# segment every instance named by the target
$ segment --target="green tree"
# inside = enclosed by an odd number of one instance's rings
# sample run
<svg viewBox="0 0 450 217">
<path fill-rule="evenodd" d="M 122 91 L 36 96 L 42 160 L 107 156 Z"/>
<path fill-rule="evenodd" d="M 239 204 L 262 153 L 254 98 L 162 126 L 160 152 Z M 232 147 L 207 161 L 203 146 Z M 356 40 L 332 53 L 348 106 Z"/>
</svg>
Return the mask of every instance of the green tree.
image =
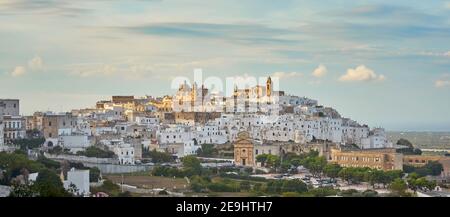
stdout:
<svg viewBox="0 0 450 217">
<path fill-rule="evenodd" d="M 342 167 L 340 165 L 336 164 L 327 164 L 324 168 L 324 174 L 329 177 L 333 179 L 337 178 L 339 174 L 339 173 L 342 169 Z"/>
<path fill-rule="evenodd" d="M 154 163 L 162 163 L 173 162 L 174 160 L 173 156 L 169 153 L 165 152 L 158 152 L 157 150 L 153 149 L 152 151 L 144 150 L 143 155 L 143 157 L 147 158 L 151 158 L 151 161 Z"/>
<path fill-rule="evenodd" d="M 421 155 L 422 153 L 422 151 L 420 149 L 414 148 L 413 144 L 408 140 L 402 138 L 397 141 L 397 145 L 401 146 L 405 146 L 405 148 L 397 149 L 398 154 L 399 153 L 402 153 L 406 155 Z"/>
<path fill-rule="evenodd" d="M 9 197 L 34 197 L 38 194 L 32 184 L 22 184 L 19 182 L 13 182 L 11 187 L 12 187 Z"/>
<path fill-rule="evenodd" d="M 190 156 L 186 156 L 181 159 L 183 164 L 184 170 L 188 176 L 196 175 L 200 175 L 202 170 L 202 168 L 201 163 L 199 159 L 192 155 L 188 155 Z"/>
<path fill-rule="evenodd" d="M 323 171 L 327 163 L 326 159 L 323 157 L 309 157 L 304 160 L 303 165 L 310 170 L 310 172 L 314 175 L 320 175 Z"/>
<path fill-rule="evenodd" d="M 89 146 L 91 147 L 86 148 L 86 150 L 77 152 L 77 155 L 81 155 L 89 157 L 106 158 L 113 158 L 115 155 L 115 153 L 111 151 L 108 150 L 104 150 L 98 147 L 94 146 Z"/>
<path fill-rule="evenodd" d="M 215 149 L 213 144 L 201 144 L 201 148 L 197 150 L 197 155 L 203 157 L 211 157 L 216 156 L 218 155 L 218 151 Z"/>
<path fill-rule="evenodd" d="M 268 156 L 267 154 L 267 159 L 266 163 L 268 167 L 275 168 L 279 166 L 280 166 L 280 157 L 277 157 L 279 156 L 269 154 Z"/>
<path fill-rule="evenodd" d="M 393 195 L 400 196 L 405 196 L 407 195 L 406 190 L 408 189 L 407 185 L 403 179 L 397 178 L 390 184 L 389 189 L 395 194 Z"/>
<path fill-rule="evenodd" d="M 59 166 L 61 166 L 59 162 L 49 159 L 42 155 L 40 155 L 37 160 L 37 162 L 38 162 L 42 164 L 47 168 L 52 169 L 57 169 L 61 167 Z"/>
<path fill-rule="evenodd" d="M 256 162 L 260 162 L 261 164 L 261 166 L 265 166 L 268 156 L 267 154 L 260 154 L 262 155 L 257 155 L 256 158 Z"/>
<path fill-rule="evenodd" d="M 69 186 L 69 187 L 67 191 L 73 195 L 77 195 L 78 194 L 78 190 L 79 190 L 76 186 L 75 184 L 71 183 Z"/>
<path fill-rule="evenodd" d="M 44 197 L 61 197 L 68 196 L 68 194 L 65 190 L 59 176 L 54 172 L 50 170 L 46 169 L 40 171 L 34 184 L 36 188 L 37 192 L 39 192 L 39 196 Z"/>
<path fill-rule="evenodd" d="M 430 171 L 429 175 L 436 176 L 440 175 L 443 170 L 443 165 L 440 163 L 436 161 L 431 161 L 424 166 Z"/>
<path fill-rule="evenodd" d="M 97 167 L 93 167 L 88 170 L 90 170 L 89 172 L 89 176 L 90 182 L 98 182 L 100 180 L 101 172 L 99 168 Z"/>
<path fill-rule="evenodd" d="M 307 194 L 314 197 L 322 197 L 333 196 L 337 194 L 338 192 L 339 191 L 330 187 L 324 187 L 326 188 L 319 187 L 321 188 L 314 188 L 308 191 Z"/>
<path fill-rule="evenodd" d="M 17 139 L 12 141 L 13 144 L 19 146 L 21 150 L 26 150 L 30 149 L 39 148 L 45 142 L 45 138 L 33 138 L 29 139 L 27 138 L 25 139 Z"/>
<path fill-rule="evenodd" d="M 353 178 L 353 174 L 354 174 L 352 169 L 350 168 L 343 168 L 340 172 L 339 170 L 338 176 L 342 179 L 346 181 L 346 182 L 350 184 Z"/>
</svg>

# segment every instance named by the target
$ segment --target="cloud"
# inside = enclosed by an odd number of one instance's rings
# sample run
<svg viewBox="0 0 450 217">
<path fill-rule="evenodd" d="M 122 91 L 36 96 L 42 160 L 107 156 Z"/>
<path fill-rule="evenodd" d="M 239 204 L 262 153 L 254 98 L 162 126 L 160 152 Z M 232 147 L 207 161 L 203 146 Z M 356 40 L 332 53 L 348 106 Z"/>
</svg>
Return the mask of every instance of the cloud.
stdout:
<svg viewBox="0 0 450 217">
<path fill-rule="evenodd" d="M 199 38 L 223 40 L 234 43 L 254 45 L 252 44 L 295 44 L 301 42 L 301 39 L 288 38 L 287 36 L 298 34 L 298 32 L 285 28 L 276 28 L 270 27 L 256 23 L 237 24 L 231 23 L 213 23 L 191 22 L 161 22 L 142 25 L 122 27 L 116 27 L 117 30 L 131 33 L 164 37 L 185 38 Z"/>
<path fill-rule="evenodd" d="M 34 71 L 38 71 L 43 69 L 43 64 L 44 66 L 42 58 L 38 56 L 37 56 L 35 57 L 28 62 L 28 67 L 29 69 Z"/>
<path fill-rule="evenodd" d="M 326 66 L 322 65 L 320 65 L 313 71 L 312 75 L 317 78 L 319 78 L 325 76 L 327 72 L 327 70 Z"/>
<path fill-rule="evenodd" d="M 435 83 L 435 87 L 438 88 L 450 87 L 450 76 L 449 74 L 445 74 L 447 75 L 444 75 L 439 79 L 434 82 Z"/>
<path fill-rule="evenodd" d="M 418 55 L 425 56 L 440 57 L 450 57 L 450 51 L 446 52 L 422 52 L 418 53 Z"/>
<path fill-rule="evenodd" d="M 445 8 L 449 10 L 450 10 L 450 2 L 446 2 L 445 4 Z"/>
<path fill-rule="evenodd" d="M 25 0 L 0 0 L 0 13 L 6 13 L 13 14 L 34 13 L 50 15 L 55 15 L 72 17 L 81 15 L 92 11 L 93 10 L 77 7 L 75 5 L 72 1 L 62 0 L 37 0 L 33 1 Z"/>
<path fill-rule="evenodd" d="M 289 78 L 299 77 L 303 76 L 303 73 L 297 72 L 276 72 L 272 74 L 272 77 L 276 77 L 280 79 L 284 79 Z"/>
<path fill-rule="evenodd" d="M 8 73 L 10 76 L 15 77 L 19 77 L 25 75 L 28 70 L 34 71 L 38 71 L 43 69 L 43 59 L 37 56 L 32 59 L 28 61 L 28 67 L 22 66 L 16 66 L 12 72 Z"/>
<path fill-rule="evenodd" d="M 91 66 L 93 65 L 81 66 L 73 70 L 71 74 L 77 76 L 84 78 L 102 76 L 109 76 L 114 75 L 117 70 L 115 66 L 107 64 L 100 64 L 102 65 L 97 65 Z"/>
<path fill-rule="evenodd" d="M 22 66 L 16 66 L 12 72 L 9 74 L 13 77 L 19 77 L 25 74 L 26 72 L 26 68 Z"/>
<path fill-rule="evenodd" d="M 383 75 L 377 75 L 372 69 L 368 68 L 364 65 L 361 65 L 354 69 L 348 69 L 346 74 L 342 75 L 339 79 L 339 81 L 345 82 L 364 81 L 381 81 L 385 80 L 385 76 Z"/>
<path fill-rule="evenodd" d="M 436 80 L 435 83 L 435 87 L 440 88 L 447 87 L 445 86 L 450 86 L 450 80 Z"/>
</svg>

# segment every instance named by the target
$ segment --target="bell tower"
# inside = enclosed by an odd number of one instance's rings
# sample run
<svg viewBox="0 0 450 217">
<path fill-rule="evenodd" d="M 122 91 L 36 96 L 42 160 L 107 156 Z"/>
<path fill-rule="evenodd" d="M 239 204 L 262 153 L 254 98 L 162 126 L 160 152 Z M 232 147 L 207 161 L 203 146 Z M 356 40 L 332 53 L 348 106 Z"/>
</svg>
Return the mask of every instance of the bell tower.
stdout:
<svg viewBox="0 0 450 217">
<path fill-rule="evenodd" d="M 266 95 L 270 97 L 272 95 L 272 91 L 273 89 L 271 77 L 269 76 L 266 82 Z"/>
</svg>

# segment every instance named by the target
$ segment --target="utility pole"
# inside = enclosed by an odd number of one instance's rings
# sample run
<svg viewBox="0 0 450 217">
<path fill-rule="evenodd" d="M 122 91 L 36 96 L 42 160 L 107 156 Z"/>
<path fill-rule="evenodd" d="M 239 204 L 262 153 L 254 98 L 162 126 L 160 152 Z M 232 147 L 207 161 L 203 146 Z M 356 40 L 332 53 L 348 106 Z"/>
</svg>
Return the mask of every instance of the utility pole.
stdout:
<svg viewBox="0 0 450 217">
<path fill-rule="evenodd" d="M 122 173 L 121 175 L 121 192 L 123 193 L 124 192 L 123 187 L 124 181 L 124 177 Z"/>
</svg>

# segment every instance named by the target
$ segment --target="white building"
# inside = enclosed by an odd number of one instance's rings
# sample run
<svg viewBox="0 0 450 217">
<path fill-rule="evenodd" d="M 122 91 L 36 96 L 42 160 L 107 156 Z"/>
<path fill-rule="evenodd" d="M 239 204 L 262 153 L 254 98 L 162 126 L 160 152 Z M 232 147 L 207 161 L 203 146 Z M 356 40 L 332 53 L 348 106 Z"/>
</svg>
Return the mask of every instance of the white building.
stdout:
<svg viewBox="0 0 450 217">
<path fill-rule="evenodd" d="M 165 144 L 160 145 L 158 149 L 157 150 L 161 152 L 165 152 L 169 153 L 178 158 L 181 158 L 185 156 L 192 155 L 196 155 L 199 148 L 200 150 L 201 146 L 195 144 L 194 140 L 190 140 L 183 143 L 179 143 Z"/>
<path fill-rule="evenodd" d="M 19 116 L 3 116 L 3 125 L 4 137 L 5 143 L 8 141 L 18 139 L 25 138 L 26 130 L 25 121 L 23 117 Z"/>
<path fill-rule="evenodd" d="M 226 131 L 217 126 L 209 124 L 208 125 L 202 126 L 197 127 L 195 132 L 194 134 L 194 138 L 196 139 L 198 144 L 223 144 L 227 142 L 228 141 Z"/>
<path fill-rule="evenodd" d="M 179 157 L 183 157 L 189 155 L 196 155 L 199 148 L 200 150 L 201 146 L 197 144 L 197 146 L 194 141 L 195 140 L 190 140 L 192 141 L 187 141 L 182 145 L 184 145 L 183 152 L 183 156 L 179 156 Z"/>
<path fill-rule="evenodd" d="M 135 163 L 135 153 L 134 147 L 129 144 L 125 143 L 120 143 L 113 148 L 114 152 L 118 157 L 120 165 L 121 164 L 129 164 L 134 165 Z"/>
<path fill-rule="evenodd" d="M 189 126 L 177 125 L 172 125 L 164 129 L 162 129 L 157 132 L 158 138 L 160 144 L 184 143 L 185 141 L 189 141 L 193 139 L 192 131 L 191 130 Z"/>
<path fill-rule="evenodd" d="M 0 116 L 5 116 L 3 115 L 12 116 L 18 116 L 20 115 L 19 111 L 20 112 L 19 100 L 17 99 L 0 99 Z"/>
<path fill-rule="evenodd" d="M 155 126 L 159 124 L 160 122 L 159 118 L 155 117 L 140 116 L 136 116 L 134 120 L 135 123 L 140 125 L 151 126 Z"/>
<path fill-rule="evenodd" d="M 66 190 L 70 189 L 71 184 L 75 185 L 75 186 L 77 190 L 76 195 L 85 196 L 89 196 L 90 192 L 90 189 L 89 170 L 75 170 L 75 168 L 72 168 L 71 170 L 67 172 L 67 179 L 63 183 Z"/>
<path fill-rule="evenodd" d="M 370 149 L 389 148 L 393 148 L 393 143 L 389 141 L 388 140 L 384 129 L 380 128 L 374 128 L 370 133 L 368 137 L 361 140 L 361 144 L 358 146 L 362 149 Z"/>
<path fill-rule="evenodd" d="M 70 152 L 75 153 L 79 151 L 83 151 L 84 150 L 91 145 L 87 135 L 62 135 L 64 136 L 59 136 L 58 144 L 63 147 L 71 150 L 70 151 Z"/>
</svg>

